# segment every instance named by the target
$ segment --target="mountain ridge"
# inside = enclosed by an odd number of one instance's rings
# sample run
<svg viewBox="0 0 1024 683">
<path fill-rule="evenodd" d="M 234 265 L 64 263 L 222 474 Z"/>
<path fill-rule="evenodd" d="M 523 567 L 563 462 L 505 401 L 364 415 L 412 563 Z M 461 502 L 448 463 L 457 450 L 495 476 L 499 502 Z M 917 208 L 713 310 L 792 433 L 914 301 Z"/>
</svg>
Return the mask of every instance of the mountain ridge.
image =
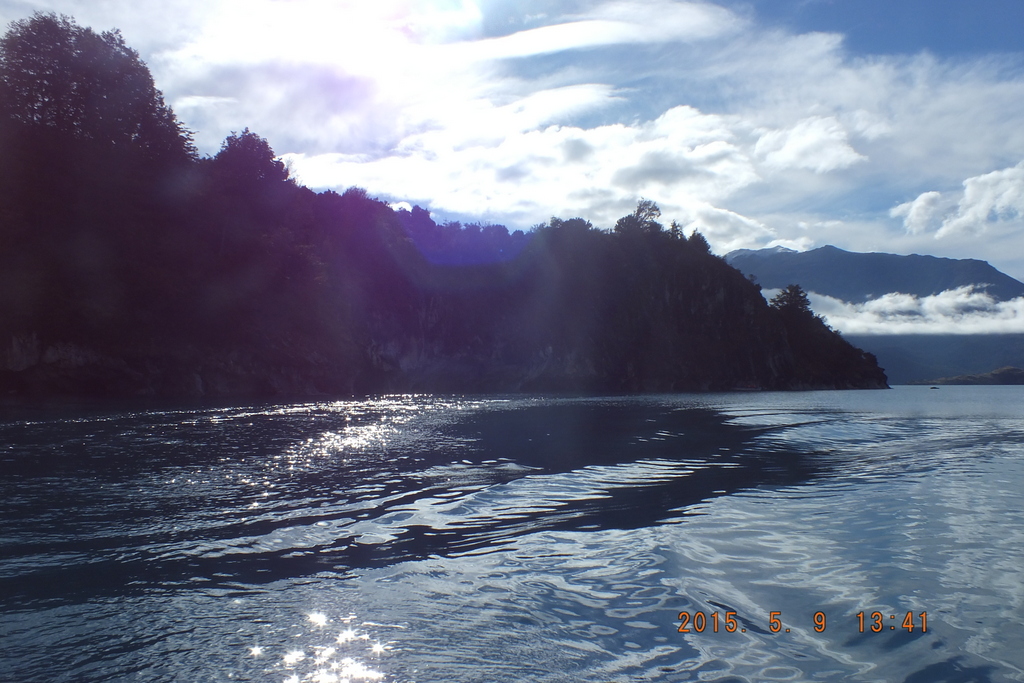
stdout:
<svg viewBox="0 0 1024 683">
<path fill-rule="evenodd" d="M 804 290 L 859 304 L 895 291 L 922 297 L 966 286 L 973 286 L 1002 301 L 1024 296 L 1024 284 L 995 268 L 985 261 L 976 259 L 957 259 L 916 254 L 902 255 L 879 252 L 851 252 L 829 245 L 801 252 L 779 247 L 756 250 L 736 250 L 725 255 L 726 261 L 749 276 L 753 276 L 762 287 L 777 290 L 791 284 L 799 284 Z"/>
</svg>

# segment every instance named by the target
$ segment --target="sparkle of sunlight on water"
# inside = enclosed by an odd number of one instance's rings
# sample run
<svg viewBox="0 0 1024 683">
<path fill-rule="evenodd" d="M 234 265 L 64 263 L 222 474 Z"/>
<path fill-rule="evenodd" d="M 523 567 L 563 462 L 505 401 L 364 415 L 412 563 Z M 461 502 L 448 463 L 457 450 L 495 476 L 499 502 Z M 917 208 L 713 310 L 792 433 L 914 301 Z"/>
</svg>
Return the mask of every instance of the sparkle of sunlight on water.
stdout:
<svg viewBox="0 0 1024 683">
<path fill-rule="evenodd" d="M 356 617 L 352 615 L 340 620 L 340 629 L 328 629 L 328 625 L 332 620 L 322 612 L 312 612 L 307 615 L 309 623 L 329 639 L 337 630 L 337 636 L 328 644 L 322 645 L 324 638 L 311 638 L 308 645 L 291 649 L 264 671 L 268 673 L 288 673 L 284 683 L 298 683 L 303 680 L 315 683 L 339 683 L 353 681 L 375 681 L 383 679 L 385 675 L 364 662 L 369 658 L 378 659 L 392 649 L 392 644 L 376 640 L 371 643 L 371 637 L 368 631 L 360 631 L 353 627 Z M 265 650 L 263 646 L 255 645 L 248 649 L 253 658 L 273 657 L 274 653 Z M 356 625 L 364 628 L 382 627 L 378 624 L 365 623 Z"/>
</svg>

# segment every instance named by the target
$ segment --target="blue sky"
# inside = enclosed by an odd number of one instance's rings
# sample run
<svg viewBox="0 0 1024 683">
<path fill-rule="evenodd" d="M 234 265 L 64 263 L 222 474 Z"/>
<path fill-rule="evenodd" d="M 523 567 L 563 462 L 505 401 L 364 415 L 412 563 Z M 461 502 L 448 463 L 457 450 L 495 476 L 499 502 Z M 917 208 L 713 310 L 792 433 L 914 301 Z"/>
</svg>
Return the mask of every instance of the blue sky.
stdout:
<svg viewBox="0 0 1024 683">
<path fill-rule="evenodd" d="M 482 220 L 526 229 L 553 216 L 586 218 L 606 228 L 644 197 L 659 202 L 664 217 L 705 233 L 716 252 L 777 245 L 801 249 L 830 244 L 848 249 L 983 259 L 1024 280 L 1024 1 L 900 0 L 720 0 L 714 3 L 667 0 L 524 0 L 169 0 L 157 4 L 122 0 L 0 0 L 0 21 L 9 22 L 39 9 L 63 12 L 98 30 L 118 27 L 147 63 L 178 117 L 194 130 L 201 151 L 212 155 L 229 132 L 248 127 L 267 138 L 299 180 L 317 189 L 359 186 L 388 201 L 424 205 L 440 219 Z"/>
<path fill-rule="evenodd" d="M 1021 28 L 1024 24 L 1024 4 L 1013 0 L 871 0 L 764 0 L 740 1 L 728 0 L 722 4 L 737 12 L 753 11 L 764 25 L 775 25 L 792 32 L 833 32 L 843 34 L 846 48 L 853 54 L 913 54 L 926 50 L 945 57 L 988 54 L 995 52 L 1020 52 L 1022 48 Z"/>
</svg>

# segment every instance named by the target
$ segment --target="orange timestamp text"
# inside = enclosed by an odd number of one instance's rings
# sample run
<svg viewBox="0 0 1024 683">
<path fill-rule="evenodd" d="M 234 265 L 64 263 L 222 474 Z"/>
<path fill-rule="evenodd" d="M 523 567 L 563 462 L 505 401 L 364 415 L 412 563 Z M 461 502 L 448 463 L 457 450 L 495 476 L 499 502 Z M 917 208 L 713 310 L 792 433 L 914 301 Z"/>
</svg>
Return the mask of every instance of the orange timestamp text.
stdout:
<svg viewBox="0 0 1024 683">
<path fill-rule="evenodd" d="M 683 611 L 678 614 L 679 625 L 677 629 L 678 633 L 717 633 L 721 630 L 730 633 L 740 632 L 746 634 L 748 625 L 754 631 L 765 632 L 749 620 L 741 617 L 734 611 L 727 611 L 722 614 L 716 611 L 705 612 L 700 610 L 695 612 Z M 859 632 L 880 632 L 900 628 L 912 633 L 917 628 L 923 633 L 928 631 L 927 612 L 914 613 L 909 610 L 898 623 L 896 614 L 888 614 L 888 624 L 884 613 L 876 611 L 868 613 L 862 611 L 856 614 Z M 770 611 L 767 620 L 768 631 L 772 633 L 789 632 L 791 629 L 782 624 L 782 611 Z M 811 625 L 814 631 L 820 633 L 825 632 L 828 620 L 824 611 L 815 611 L 811 618 Z"/>
</svg>

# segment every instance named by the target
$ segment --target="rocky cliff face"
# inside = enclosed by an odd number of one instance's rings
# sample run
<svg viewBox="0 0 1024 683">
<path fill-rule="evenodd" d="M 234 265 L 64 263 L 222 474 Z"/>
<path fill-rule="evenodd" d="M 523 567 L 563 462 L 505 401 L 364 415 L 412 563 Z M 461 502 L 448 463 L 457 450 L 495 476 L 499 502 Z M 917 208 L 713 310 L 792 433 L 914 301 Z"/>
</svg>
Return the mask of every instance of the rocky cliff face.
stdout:
<svg viewBox="0 0 1024 683">
<path fill-rule="evenodd" d="M 39 353 L 25 355 L 21 342 L 11 342 L 14 352 L 0 373 L 0 396 L 45 398 L 50 397 L 274 398 L 383 393 L 631 393 L 701 392 L 713 391 L 887 388 L 885 373 L 856 349 L 848 355 L 860 361 L 835 370 L 803 369 L 792 346 L 753 331 L 744 338 L 752 344 L 726 357 L 707 352 L 717 344 L 737 350 L 736 337 L 704 338 L 703 349 L 691 348 L 686 356 L 666 361 L 642 355 L 604 366 L 596 353 L 579 350 L 557 351 L 549 346 L 524 358 L 518 353 L 516 360 L 487 349 L 450 353 L 424 352 L 417 340 L 395 341 L 366 349 L 366 358 L 356 366 L 317 352 L 269 358 L 263 350 L 245 349 L 228 351 L 193 348 L 157 355 L 114 356 L 66 342 L 40 347 Z"/>
<path fill-rule="evenodd" d="M 268 349 L 244 348 L 229 350 L 185 346 L 172 349 L 134 349 L 122 352 L 100 351 L 71 342 L 41 343 L 37 334 L 15 335 L 9 340 L 4 367 L 0 367 L 0 396 L 40 398 L 59 397 L 114 398 L 260 398 L 312 396 L 353 392 L 352 370 L 343 363 L 333 362 L 315 350 L 268 353 Z"/>
</svg>

